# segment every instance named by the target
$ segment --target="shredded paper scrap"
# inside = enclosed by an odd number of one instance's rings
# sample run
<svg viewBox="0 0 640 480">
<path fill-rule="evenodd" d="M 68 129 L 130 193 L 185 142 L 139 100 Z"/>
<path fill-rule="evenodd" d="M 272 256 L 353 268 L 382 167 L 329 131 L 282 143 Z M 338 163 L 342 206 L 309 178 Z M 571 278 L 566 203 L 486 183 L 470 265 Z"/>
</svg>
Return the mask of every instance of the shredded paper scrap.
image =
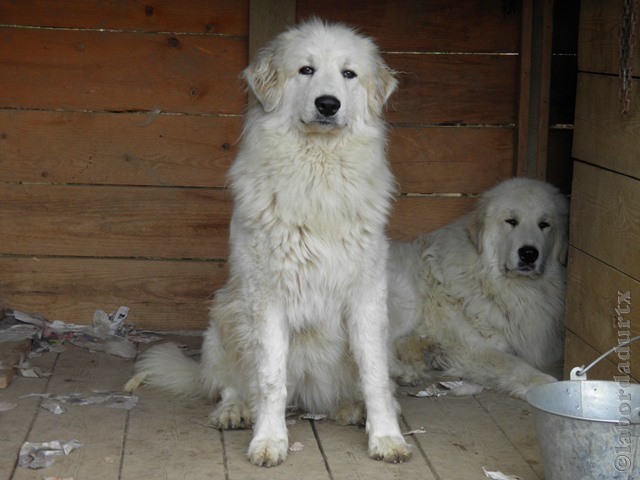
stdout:
<svg viewBox="0 0 640 480">
<path fill-rule="evenodd" d="M 45 468 L 51 466 L 55 461 L 55 456 L 69 455 L 75 449 L 82 446 L 82 443 L 74 439 L 66 442 L 62 442 L 57 440 L 48 442 L 35 443 L 31 442 L 25 442 L 21 448 L 19 455 L 19 466 L 34 469 Z"/>
</svg>

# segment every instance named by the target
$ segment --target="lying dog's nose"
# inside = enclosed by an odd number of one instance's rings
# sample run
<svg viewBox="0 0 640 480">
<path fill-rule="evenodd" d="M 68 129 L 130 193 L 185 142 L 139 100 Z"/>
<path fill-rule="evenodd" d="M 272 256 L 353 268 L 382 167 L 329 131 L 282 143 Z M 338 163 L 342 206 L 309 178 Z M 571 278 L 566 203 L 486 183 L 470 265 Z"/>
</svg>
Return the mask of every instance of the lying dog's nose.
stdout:
<svg viewBox="0 0 640 480">
<path fill-rule="evenodd" d="M 317 109 L 323 116 L 328 117 L 333 116 L 339 109 L 341 105 L 340 101 L 335 97 L 327 95 L 318 97 L 315 101 L 315 105 Z"/>
<path fill-rule="evenodd" d="M 534 247 L 529 245 L 526 245 L 518 249 L 518 254 L 520 259 L 524 264 L 529 265 L 534 263 L 537 259 L 539 255 L 539 251 Z"/>
</svg>

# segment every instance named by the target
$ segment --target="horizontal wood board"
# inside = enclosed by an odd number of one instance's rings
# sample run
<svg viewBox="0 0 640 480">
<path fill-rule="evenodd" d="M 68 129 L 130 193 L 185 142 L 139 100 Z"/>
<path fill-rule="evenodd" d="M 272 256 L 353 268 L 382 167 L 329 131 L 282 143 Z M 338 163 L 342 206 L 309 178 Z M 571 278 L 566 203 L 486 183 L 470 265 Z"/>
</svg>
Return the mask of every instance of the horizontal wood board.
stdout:
<svg viewBox="0 0 640 480">
<path fill-rule="evenodd" d="M 383 1 L 385 0 L 351 1 L 347 9 L 341 0 L 312 1 L 308 0 L 297 0 L 296 5 L 297 20 L 303 20 L 314 16 L 355 25 L 363 33 L 372 37 L 383 51 L 494 53 L 495 52 L 517 52 L 519 47 L 519 12 L 506 13 L 501 2 L 480 2 L 473 0 L 459 0 L 454 4 L 447 0 L 435 0 L 427 2 L 408 2 L 401 0 Z"/>
<path fill-rule="evenodd" d="M 232 207 L 228 192 L 220 190 L 196 189 L 74 186 L 26 185 L 6 185 L 0 192 L 0 202 L 3 206 L 0 217 L 5 239 L 0 246 L 0 252 L 8 254 L 39 255 L 172 258 L 223 258 L 227 255 L 228 228 Z"/>
<path fill-rule="evenodd" d="M 70 258 L 52 257 L 44 258 L 0 257 L 0 289 L 4 299 L 10 299 L 10 307 L 20 310 L 40 313 L 50 320 L 56 319 L 79 324 L 90 324 L 96 308 L 112 313 L 121 305 L 127 305 L 131 311 L 128 319 L 139 327 L 162 330 L 205 329 L 208 322 L 207 318 L 208 302 L 214 292 L 223 285 L 227 274 L 226 265 L 221 262 L 183 261 L 164 261 L 94 258 Z"/>
<path fill-rule="evenodd" d="M 397 179 L 401 193 L 479 193 L 493 186 L 500 181 L 512 175 L 513 168 L 514 142 L 514 128 L 472 127 L 461 128 L 455 127 L 427 127 L 395 125 L 389 131 L 389 156 L 392 170 Z"/>
<path fill-rule="evenodd" d="M 635 247 L 640 244 L 640 183 L 634 179 L 577 161 L 574 166 L 574 173 L 570 220 L 571 244 L 588 254 L 601 260 L 616 269 L 637 280 L 640 279 L 640 249 Z"/>
<path fill-rule="evenodd" d="M 640 296 L 640 282 L 626 275 L 595 258 L 571 246 L 569 254 L 568 284 L 566 306 L 566 327 L 596 350 L 602 353 L 624 341 L 640 334 L 640 324 L 638 323 L 637 300 Z M 636 343 L 630 346 L 631 355 L 630 362 L 633 376 L 640 379 L 640 344 Z M 608 357 L 613 364 L 619 363 L 619 358 L 615 352 Z M 625 300 L 627 292 L 630 303 Z"/>
<path fill-rule="evenodd" d="M 573 148 L 573 155 L 580 160 L 640 179 L 640 163 L 638 159 L 638 147 L 640 143 L 640 92 L 636 87 L 631 90 L 631 105 L 629 113 L 624 117 L 620 114 L 619 89 L 619 79 L 616 77 L 584 73 L 580 73 L 578 77 L 574 143 Z"/>
<path fill-rule="evenodd" d="M 9 0 L 1 0 L 0 5 L 0 23 L 8 25 L 44 27 L 118 30 L 153 32 L 175 32 L 246 36 L 248 32 L 247 18 L 249 6 L 249 0 L 192 0 L 181 2 L 170 0 L 114 0 L 62 2 L 58 0 L 24 0 L 17 2 Z"/>
<path fill-rule="evenodd" d="M 229 232 L 228 227 L 232 210 L 232 201 L 228 191 L 207 189 L 114 187 L 29 185 L 6 185 L 0 191 L 0 202 L 3 206 L 0 216 L 4 240 L 0 244 L 0 253 L 24 255 L 104 257 L 175 259 L 222 259 L 226 257 Z M 407 240 L 420 233 L 434 229 L 465 213 L 475 201 L 472 197 L 402 196 L 396 198 L 393 205 L 393 214 L 388 231 L 392 239 Z"/>
<path fill-rule="evenodd" d="M 222 187 L 227 184 L 226 173 L 237 152 L 242 120 L 241 116 L 169 115 L 152 113 L 122 113 L 10 110 L 0 110 L 0 182 L 20 182 L 160 186 Z"/>
<path fill-rule="evenodd" d="M 223 187 L 227 185 L 226 173 L 237 152 L 242 120 L 241 116 L 215 116 L 169 115 L 148 113 L 63 112 L 51 111 L 0 110 L 0 181 L 19 182 L 166 186 Z M 453 193 L 458 192 L 479 193 L 512 174 L 514 128 L 468 128 L 408 126 L 396 125 L 389 132 L 389 153 L 391 165 L 402 193 Z"/>
<path fill-rule="evenodd" d="M 214 113 L 238 114 L 242 112 L 245 104 L 242 85 L 238 77 L 247 62 L 247 40 L 243 37 L 233 37 L 198 35 L 67 30 L 20 28 L 0 28 L 0 69 L 4 72 L 0 79 L 0 107 L 42 109 L 129 111 L 139 110 L 209 114 Z"/>
<path fill-rule="evenodd" d="M 391 68 L 397 71 L 399 83 L 398 91 L 390 100 L 387 110 L 387 120 L 392 123 L 402 123 L 477 124 L 510 124 L 515 122 L 518 61 L 518 57 L 513 55 L 456 55 L 450 54 L 428 55 L 398 53 L 384 55 L 385 59 Z"/>
</svg>

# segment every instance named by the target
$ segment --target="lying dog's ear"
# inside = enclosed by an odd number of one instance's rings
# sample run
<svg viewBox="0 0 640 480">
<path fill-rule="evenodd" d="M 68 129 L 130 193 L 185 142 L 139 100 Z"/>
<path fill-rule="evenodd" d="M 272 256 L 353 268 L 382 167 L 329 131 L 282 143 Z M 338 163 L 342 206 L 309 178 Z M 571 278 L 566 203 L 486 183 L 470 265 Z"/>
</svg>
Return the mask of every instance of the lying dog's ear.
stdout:
<svg viewBox="0 0 640 480">
<path fill-rule="evenodd" d="M 566 266 L 568 261 L 568 219 L 566 215 L 563 215 L 557 229 L 555 229 L 554 236 L 554 244 L 552 254 L 554 259 L 561 265 Z"/>
<path fill-rule="evenodd" d="M 243 76 L 251 90 L 263 107 L 266 112 L 270 112 L 274 110 L 283 97 L 284 89 L 284 81 L 278 67 L 275 63 L 277 44 L 272 43 L 258 52 L 255 59 L 251 63 L 243 72 Z"/>
<path fill-rule="evenodd" d="M 466 228 L 469 238 L 480 254 L 482 251 L 482 240 L 485 224 L 485 211 L 486 209 L 485 204 L 481 198 L 472 212 L 468 215 Z"/>
<path fill-rule="evenodd" d="M 380 59 L 378 63 L 378 67 L 374 79 L 366 86 L 368 95 L 368 106 L 371 111 L 376 116 L 380 115 L 385 104 L 392 93 L 396 90 L 398 82 L 395 77 L 395 72 L 393 71 Z"/>
<path fill-rule="evenodd" d="M 557 260 L 561 265 L 566 266 L 568 262 L 568 241 L 566 231 L 562 230 L 564 231 L 559 234 L 557 234 L 556 243 L 554 247 L 556 251 L 554 252 L 556 256 Z"/>
</svg>

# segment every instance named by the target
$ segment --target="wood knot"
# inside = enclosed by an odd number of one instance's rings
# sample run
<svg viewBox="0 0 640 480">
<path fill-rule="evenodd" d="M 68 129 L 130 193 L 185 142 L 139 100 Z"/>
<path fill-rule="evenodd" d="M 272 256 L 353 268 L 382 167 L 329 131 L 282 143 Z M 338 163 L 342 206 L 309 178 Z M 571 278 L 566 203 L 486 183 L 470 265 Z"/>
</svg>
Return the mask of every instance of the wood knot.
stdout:
<svg viewBox="0 0 640 480">
<path fill-rule="evenodd" d="M 175 37 L 172 37 L 168 38 L 168 44 L 170 48 L 181 48 L 181 44 L 179 40 Z"/>
</svg>

